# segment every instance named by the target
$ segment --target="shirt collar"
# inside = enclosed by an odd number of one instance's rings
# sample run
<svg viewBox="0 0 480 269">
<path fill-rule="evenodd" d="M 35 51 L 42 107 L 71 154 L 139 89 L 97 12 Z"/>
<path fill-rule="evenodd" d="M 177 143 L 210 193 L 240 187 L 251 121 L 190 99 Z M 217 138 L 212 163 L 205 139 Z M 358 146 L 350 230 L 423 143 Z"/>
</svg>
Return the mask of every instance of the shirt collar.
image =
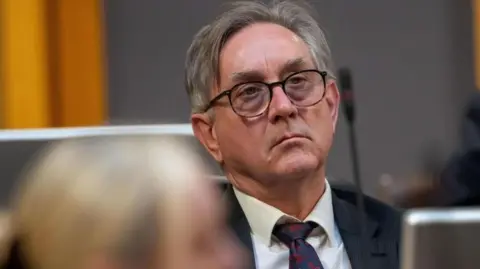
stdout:
<svg viewBox="0 0 480 269">
<path fill-rule="evenodd" d="M 265 203 L 234 188 L 234 192 L 239 203 L 242 208 L 249 223 L 252 233 L 258 237 L 262 242 L 268 246 L 272 246 L 272 231 L 277 222 L 284 217 L 289 218 L 296 219 L 296 218 L 288 215 L 276 208 Z M 336 245 L 335 229 L 331 190 L 328 181 L 325 179 L 325 192 L 305 220 L 314 222 L 323 228 L 327 236 L 327 240 L 329 244 Z"/>
</svg>

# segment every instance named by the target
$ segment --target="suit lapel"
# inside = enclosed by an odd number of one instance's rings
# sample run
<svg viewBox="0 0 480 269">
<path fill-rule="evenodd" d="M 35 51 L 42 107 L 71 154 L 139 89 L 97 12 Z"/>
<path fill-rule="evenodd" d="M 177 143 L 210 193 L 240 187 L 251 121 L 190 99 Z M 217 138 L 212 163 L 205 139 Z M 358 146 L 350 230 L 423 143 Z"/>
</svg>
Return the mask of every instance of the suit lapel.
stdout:
<svg viewBox="0 0 480 269">
<path fill-rule="evenodd" d="M 249 224 L 245 215 L 234 193 L 232 186 L 231 185 L 227 187 L 224 196 L 224 200 L 228 205 L 230 215 L 229 216 L 229 224 L 231 228 L 239 240 L 248 251 L 250 253 L 246 268 L 255 269 L 255 257 L 252 239 L 251 236 L 251 230 Z"/>
<path fill-rule="evenodd" d="M 362 242 L 361 229 L 359 224 L 360 216 L 360 211 L 353 205 L 339 198 L 332 192 L 332 200 L 335 218 L 336 223 L 340 233 L 353 269 L 374 269 L 393 268 L 396 254 L 396 246 L 377 237 L 379 226 L 377 222 L 367 217 L 365 218 L 366 232 L 365 238 L 366 242 Z"/>
</svg>

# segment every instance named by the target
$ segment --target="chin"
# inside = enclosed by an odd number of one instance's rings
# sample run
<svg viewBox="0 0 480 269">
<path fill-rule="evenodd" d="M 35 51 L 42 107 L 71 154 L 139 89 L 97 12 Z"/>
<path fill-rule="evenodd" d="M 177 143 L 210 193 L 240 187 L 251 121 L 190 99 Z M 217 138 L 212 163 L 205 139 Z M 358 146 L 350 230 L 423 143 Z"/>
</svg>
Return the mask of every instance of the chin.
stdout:
<svg viewBox="0 0 480 269">
<path fill-rule="evenodd" d="M 316 171 L 320 166 L 320 161 L 318 157 L 312 154 L 300 153 L 289 153 L 282 156 L 275 162 L 274 167 L 274 171 L 280 176 L 286 176 L 290 175 L 295 177 L 309 174 Z"/>
</svg>

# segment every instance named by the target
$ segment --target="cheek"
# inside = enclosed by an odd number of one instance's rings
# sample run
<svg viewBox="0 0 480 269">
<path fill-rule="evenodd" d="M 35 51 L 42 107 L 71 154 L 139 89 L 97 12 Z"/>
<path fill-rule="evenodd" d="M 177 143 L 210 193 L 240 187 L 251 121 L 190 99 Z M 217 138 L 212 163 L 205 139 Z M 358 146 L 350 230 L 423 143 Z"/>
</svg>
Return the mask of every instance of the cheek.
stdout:
<svg viewBox="0 0 480 269">
<path fill-rule="evenodd" d="M 330 145 L 331 143 L 334 131 L 334 123 L 327 105 L 325 103 L 324 105 L 317 107 L 306 112 L 305 118 L 309 126 L 313 136 L 317 143 L 321 144 L 322 147 Z"/>
<path fill-rule="evenodd" d="M 175 205 L 169 206 L 164 216 L 165 220 L 160 220 L 163 227 L 161 227 L 163 236 L 160 238 L 161 246 L 161 254 L 162 260 L 159 262 L 164 266 L 159 268 L 173 269 L 182 268 L 194 268 L 195 256 L 194 257 L 195 252 L 192 251 L 196 234 L 196 225 L 203 225 L 200 223 L 197 224 L 197 216 L 196 212 L 202 201 L 197 196 L 206 195 L 204 189 L 197 185 L 193 186 L 197 191 L 192 193 L 184 194 L 189 196 L 175 201 Z"/>
<path fill-rule="evenodd" d="M 219 129 L 217 134 L 220 147 L 222 152 L 226 158 L 236 156 L 250 156 L 250 158 L 258 156 L 259 152 L 265 144 L 265 130 L 266 126 L 265 121 L 260 118 L 256 119 L 241 119 L 238 118 L 234 119 L 230 119 L 230 123 L 222 124 L 222 128 Z"/>
<path fill-rule="evenodd" d="M 180 224 L 178 225 L 183 227 L 174 234 L 175 241 L 170 241 L 170 245 L 167 245 L 168 250 L 165 252 L 168 253 L 163 261 L 164 267 L 158 267 L 161 268 L 173 269 L 188 268 L 202 268 L 201 264 L 203 263 L 202 258 L 202 240 L 198 240 L 199 227 L 203 227 L 204 223 L 196 218 L 190 220 L 190 223 L 196 223 L 184 225 Z"/>
<path fill-rule="evenodd" d="M 186 234 L 179 231 L 177 232 L 175 241 L 166 242 L 164 252 L 162 256 L 164 258 L 158 262 L 162 267 L 158 268 L 174 269 L 181 268 L 190 268 L 194 260 L 192 256 L 191 247 L 191 236 L 187 230 Z"/>
</svg>

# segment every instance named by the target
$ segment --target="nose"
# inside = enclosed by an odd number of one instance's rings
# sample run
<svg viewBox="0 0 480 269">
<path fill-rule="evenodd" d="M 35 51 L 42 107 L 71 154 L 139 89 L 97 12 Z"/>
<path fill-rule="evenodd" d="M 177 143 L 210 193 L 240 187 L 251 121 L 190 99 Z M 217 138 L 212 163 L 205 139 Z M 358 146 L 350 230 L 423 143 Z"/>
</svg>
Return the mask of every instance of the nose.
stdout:
<svg viewBox="0 0 480 269">
<path fill-rule="evenodd" d="M 272 89 L 272 97 L 268 113 L 268 117 L 271 122 L 275 122 L 281 119 L 285 119 L 287 118 L 296 116 L 298 113 L 298 109 L 290 100 L 284 91 L 281 86 L 277 86 Z"/>
</svg>

